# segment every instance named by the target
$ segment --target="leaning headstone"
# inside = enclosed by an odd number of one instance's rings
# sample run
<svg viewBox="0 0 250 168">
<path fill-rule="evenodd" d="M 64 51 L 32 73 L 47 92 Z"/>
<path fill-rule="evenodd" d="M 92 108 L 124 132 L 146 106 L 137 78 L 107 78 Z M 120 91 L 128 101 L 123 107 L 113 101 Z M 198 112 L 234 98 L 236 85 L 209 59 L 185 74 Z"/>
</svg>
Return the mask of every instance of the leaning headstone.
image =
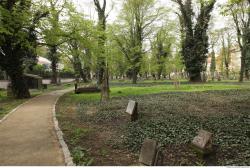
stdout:
<svg viewBox="0 0 250 168">
<path fill-rule="evenodd" d="M 127 107 L 126 112 L 127 113 L 131 116 L 131 121 L 135 121 L 138 120 L 138 103 L 135 101 L 130 100 Z"/>
<path fill-rule="evenodd" d="M 159 149 L 157 141 L 149 139 L 146 139 L 143 143 L 140 153 L 139 159 L 139 163 L 145 166 L 159 166 L 163 165 L 163 156 L 160 149 Z"/>
<path fill-rule="evenodd" d="M 211 152 L 212 150 L 212 133 L 209 132 L 204 130 L 200 130 L 197 136 L 193 139 L 192 144 L 196 149 L 203 154 L 207 154 Z"/>
</svg>

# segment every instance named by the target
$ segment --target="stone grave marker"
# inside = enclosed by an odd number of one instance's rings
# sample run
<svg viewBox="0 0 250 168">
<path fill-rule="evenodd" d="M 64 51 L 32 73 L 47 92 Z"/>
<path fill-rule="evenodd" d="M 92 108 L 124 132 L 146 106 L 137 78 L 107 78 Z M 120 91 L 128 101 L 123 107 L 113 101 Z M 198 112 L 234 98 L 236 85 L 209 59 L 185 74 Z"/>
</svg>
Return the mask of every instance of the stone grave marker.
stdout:
<svg viewBox="0 0 250 168">
<path fill-rule="evenodd" d="M 135 121 L 138 120 L 138 103 L 135 101 L 130 100 L 127 107 L 126 112 L 127 113 L 131 116 L 131 121 Z"/>
<path fill-rule="evenodd" d="M 192 144 L 195 147 L 200 151 L 203 153 L 210 153 L 212 150 L 212 133 L 209 132 L 204 130 L 200 130 L 198 133 L 198 135 L 193 139 Z"/>
<path fill-rule="evenodd" d="M 149 139 L 146 139 L 143 143 L 140 153 L 139 159 L 139 163 L 145 166 L 161 166 L 163 163 L 163 157 L 162 153 L 159 149 L 157 141 Z"/>
</svg>

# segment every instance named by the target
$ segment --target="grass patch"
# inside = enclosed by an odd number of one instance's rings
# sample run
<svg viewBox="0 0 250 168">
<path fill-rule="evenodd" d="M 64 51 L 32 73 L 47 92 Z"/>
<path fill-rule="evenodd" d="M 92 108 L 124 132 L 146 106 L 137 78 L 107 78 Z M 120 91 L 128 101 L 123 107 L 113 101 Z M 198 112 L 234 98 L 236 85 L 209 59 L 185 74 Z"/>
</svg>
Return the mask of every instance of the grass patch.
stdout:
<svg viewBox="0 0 250 168">
<path fill-rule="evenodd" d="M 72 152 L 76 146 L 85 149 L 91 146 L 88 152 L 88 156 L 94 159 L 93 165 L 137 165 L 139 150 L 144 139 L 149 138 L 156 139 L 164 148 L 165 157 L 164 164 L 169 166 L 186 165 L 250 165 L 250 153 L 249 148 L 250 140 L 249 133 L 250 127 L 248 118 L 250 106 L 250 91 L 249 86 L 245 85 L 231 84 L 228 85 L 218 83 L 214 84 L 183 85 L 177 91 L 172 85 L 156 85 L 152 87 L 113 87 L 111 91 L 112 99 L 107 103 L 100 104 L 99 99 L 99 94 L 86 94 L 80 95 L 68 94 L 61 98 L 57 107 L 57 113 L 60 125 L 64 131 L 65 138 Z M 189 148 L 189 144 L 199 129 L 205 129 L 214 133 L 214 143 L 218 149 L 213 163 L 209 162 L 205 162 Z M 129 122 L 129 117 L 125 112 L 126 107 L 129 99 L 137 100 L 139 104 L 139 121 L 135 122 Z M 78 128 L 83 128 L 88 130 L 81 139 L 74 144 L 70 143 L 74 137 L 72 134 Z M 68 125 L 75 125 L 69 128 Z"/>
<path fill-rule="evenodd" d="M 17 99 L 9 97 L 7 97 L 7 91 L 2 89 L 0 89 L 0 119 L 2 118 L 12 110 L 21 104 L 25 102 L 30 99 Z M 74 84 L 72 83 L 67 83 L 69 84 L 64 84 L 57 86 L 59 85 L 48 85 L 48 89 L 44 90 L 40 89 L 42 90 L 30 89 L 31 97 L 34 97 L 42 94 L 48 92 L 52 91 L 65 89 L 73 87 Z"/>
<path fill-rule="evenodd" d="M 0 119 L 2 118 L 13 109 L 19 105 L 23 103 L 29 99 L 16 99 L 7 97 L 7 92 L 4 90 L 0 90 Z"/>
<path fill-rule="evenodd" d="M 155 94 L 159 93 L 172 92 L 199 92 L 213 90 L 229 90 L 246 89 L 250 88 L 250 85 L 244 84 L 240 84 L 235 82 L 234 84 L 215 83 L 211 84 L 184 84 L 180 86 L 181 87 L 177 89 L 172 85 L 158 85 L 150 86 L 152 85 L 146 86 L 136 86 L 138 85 L 130 86 L 115 86 L 111 87 L 111 97 L 131 96 L 136 95 Z M 93 101 L 98 100 L 100 99 L 100 95 L 99 93 L 87 94 L 81 94 L 77 95 L 73 93 L 70 95 L 73 101 L 78 101 L 76 102 L 83 101 Z"/>
</svg>

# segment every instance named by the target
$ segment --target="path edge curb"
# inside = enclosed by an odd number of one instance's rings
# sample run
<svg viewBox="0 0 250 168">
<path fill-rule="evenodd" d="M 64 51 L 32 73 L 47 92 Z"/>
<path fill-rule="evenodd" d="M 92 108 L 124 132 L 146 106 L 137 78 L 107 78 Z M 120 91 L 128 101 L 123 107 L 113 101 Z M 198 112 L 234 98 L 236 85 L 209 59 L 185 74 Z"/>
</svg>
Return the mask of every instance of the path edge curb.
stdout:
<svg viewBox="0 0 250 168">
<path fill-rule="evenodd" d="M 65 164 L 67 166 L 75 166 L 74 162 L 73 161 L 73 157 L 72 159 L 71 154 L 69 150 L 68 146 L 65 142 L 63 137 L 63 133 L 60 128 L 59 125 L 59 123 L 56 117 L 56 106 L 59 100 L 62 96 L 66 94 L 65 92 L 64 94 L 58 97 L 55 102 L 53 106 L 53 111 L 52 109 L 53 114 L 53 118 L 54 128 L 56 132 L 57 138 L 59 142 L 63 152 Z"/>
</svg>

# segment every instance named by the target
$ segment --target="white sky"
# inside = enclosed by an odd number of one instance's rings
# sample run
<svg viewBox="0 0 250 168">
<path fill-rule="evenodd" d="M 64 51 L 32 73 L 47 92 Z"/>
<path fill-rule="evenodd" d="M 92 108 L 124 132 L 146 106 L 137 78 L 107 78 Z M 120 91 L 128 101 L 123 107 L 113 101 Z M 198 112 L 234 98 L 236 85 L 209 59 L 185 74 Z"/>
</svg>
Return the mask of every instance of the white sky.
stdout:
<svg viewBox="0 0 250 168">
<path fill-rule="evenodd" d="M 96 19 L 96 13 L 94 5 L 93 0 L 73 0 L 77 7 L 79 11 L 83 12 L 91 18 L 94 19 Z M 219 10 L 220 10 L 218 7 L 219 5 L 224 3 L 228 0 L 217 0 L 216 6 L 213 12 L 212 17 L 213 15 L 214 25 L 215 29 L 222 28 L 225 26 L 226 22 L 226 18 L 225 18 L 219 14 Z M 117 16 L 118 15 L 121 8 L 121 3 L 124 1 L 122 0 L 107 0 L 107 4 L 108 8 L 107 11 L 109 12 L 111 9 L 112 4 L 114 4 L 114 8 L 113 9 L 110 13 L 108 20 L 108 23 L 111 23 L 115 21 Z M 176 5 L 170 0 L 159 0 L 159 4 L 158 5 L 163 6 L 174 9 Z"/>
</svg>

